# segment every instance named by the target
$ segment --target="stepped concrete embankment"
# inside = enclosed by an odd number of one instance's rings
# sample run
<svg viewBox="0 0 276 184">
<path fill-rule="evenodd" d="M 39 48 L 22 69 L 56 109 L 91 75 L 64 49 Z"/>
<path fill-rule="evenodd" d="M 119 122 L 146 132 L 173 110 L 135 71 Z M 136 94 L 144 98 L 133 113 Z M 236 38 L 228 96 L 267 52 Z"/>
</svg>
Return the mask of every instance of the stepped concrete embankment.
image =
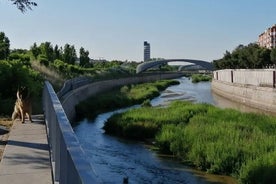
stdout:
<svg viewBox="0 0 276 184">
<path fill-rule="evenodd" d="M 214 71 L 213 74 L 212 87 L 212 91 L 217 94 L 233 101 L 249 106 L 271 112 L 276 114 L 276 102 L 275 73 L 275 69 L 261 69 L 257 70 L 224 70 Z"/>
<path fill-rule="evenodd" d="M 96 82 L 82 86 L 69 92 L 62 97 L 61 102 L 64 110 L 67 116 L 69 121 L 72 122 L 74 121 L 76 115 L 75 106 L 81 102 L 82 101 L 93 95 L 97 95 L 97 94 L 111 90 L 111 89 L 125 85 L 141 83 L 150 82 L 162 79 L 170 79 L 177 78 L 183 75 L 182 73 L 163 73 L 165 74 L 144 75 L 138 75 L 134 77 L 116 79 L 103 81 Z"/>
</svg>

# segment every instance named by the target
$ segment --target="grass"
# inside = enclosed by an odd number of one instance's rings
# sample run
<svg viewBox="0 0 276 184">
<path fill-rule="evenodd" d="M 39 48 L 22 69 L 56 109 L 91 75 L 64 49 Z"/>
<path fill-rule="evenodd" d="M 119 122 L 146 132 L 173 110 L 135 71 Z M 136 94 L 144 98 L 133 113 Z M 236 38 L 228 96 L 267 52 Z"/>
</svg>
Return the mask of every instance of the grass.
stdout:
<svg viewBox="0 0 276 184">
<path fill-rule="evenodd" d="M 230 175 L 236 177 L 240 183 L 275 183 L 276 159 L 276 121 L 275 117 L 250 113 L 244 113 L 231 109 L 225 109 L 223 110 L 207 104 L 194 104 L 187 102 L 173 102 L 169 107 L 165 108 L 142 107 L 138 109 L 134 109 L 124 113 L 112 116 L 106 123 L 104 127 L 107 133 L 129 138 L 142 140 L 149 139 L 155 139 L 156 145 L 161 153 L 169 153 L 181 160 L 186 162 L 190 162 L 196 167 L 209 173 L 224 174 Z"/>
<path fill-rule="evenodd" d="M 202 74 L 194 74 L 190 77 L 192 78 L 192 82 L 195 83 L 201 82 L 204 81 L 202 82 L 207 81 L 211 81 L 212 77 L 210 75 Z"/>
<path fill-rule="evenodd" d="M 149 99 L 153 98 L 159 95 L 159 91 L 165 90 L 168 86 L 173 85 L 179 84 L 179 82 L 174 80 L 163 80 L 155 82 L 139 84 L 135 85 L 126 85 L 109 92 L 96 95 L 98 96 L 93 96 L 80 103 L 76 106 L 76 110 L 77 118 L 81 119 L 85 117 L 91 119 L 95 118 L 95 116 L 103 112 L 111 111 L 112 110 L 137 104 L 141 104 Z"/>
</svg>

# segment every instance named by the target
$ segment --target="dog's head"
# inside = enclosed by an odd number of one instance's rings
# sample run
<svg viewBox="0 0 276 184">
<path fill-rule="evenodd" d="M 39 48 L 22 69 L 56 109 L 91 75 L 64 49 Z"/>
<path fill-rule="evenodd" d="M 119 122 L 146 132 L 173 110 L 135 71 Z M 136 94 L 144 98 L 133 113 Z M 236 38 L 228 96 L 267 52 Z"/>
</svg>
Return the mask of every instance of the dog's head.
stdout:
<svg viewBox="0 0 276 184">
<path fill-rule="evenodd" d="M 22 86 L 18 88 L 17 93 L 17 98 L 22 100 L 28 98 L 30 94 L 29 95 L 29 90 L 26 88 L 28 87 Z"/>
</svg>

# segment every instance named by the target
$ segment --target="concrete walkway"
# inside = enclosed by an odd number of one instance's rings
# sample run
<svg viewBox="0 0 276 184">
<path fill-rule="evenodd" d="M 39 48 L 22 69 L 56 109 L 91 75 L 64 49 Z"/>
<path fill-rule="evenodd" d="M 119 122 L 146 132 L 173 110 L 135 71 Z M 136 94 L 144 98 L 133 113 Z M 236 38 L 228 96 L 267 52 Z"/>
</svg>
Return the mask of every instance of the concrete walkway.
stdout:
<svg viewBox="0 0 276 184">
<path fill-rule="evenodd" d="M 33 117 L 33 123 L 26 121 L 25 124 L 21 124 L 19 120 L 15 121 L 11 129 L 7 144 L 5 148 L 3 156 L 0 165 L 0 183 L 3 184 L 52 184 L 52 176 L 49 153 L 49 147 L 47 139 L 45 125 L 43 117 L 44 116 L 38 115 Z"/>
</svg>

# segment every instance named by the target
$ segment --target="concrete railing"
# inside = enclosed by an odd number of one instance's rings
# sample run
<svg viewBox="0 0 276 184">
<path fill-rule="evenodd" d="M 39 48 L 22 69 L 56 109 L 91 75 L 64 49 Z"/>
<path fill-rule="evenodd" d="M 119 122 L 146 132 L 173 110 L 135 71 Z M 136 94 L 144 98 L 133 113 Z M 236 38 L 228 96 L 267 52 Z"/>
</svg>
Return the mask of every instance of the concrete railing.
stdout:
<svg viewBox="0 0 276 184">
<path fill-rule="evenodd" d="M 248 85 L 264 87 L 274 87 L 275 89 L 276 70 L 274 69 L 238 69 L 234 70 L 230 69 L 225 69 L 227 70 L 218 70 L 213 72 L 213 79 L 224 82 L 234 83 L 235 84 Z"/>
<path fill-rule="evenodd" d="M 247 69 L 239 69 L 237 70 L 222 70 L 214 71 L 213 74 L 212 87 L 212 91 L 219 95 L 242 104 L 249 106 L 267 111 L 272 113 L 276 113 L 276 101 L 274 100 L 276 97 L 276 87 L 275 89 L 276 81 L 276 69 L 253 69 L 255 70 L 250 69 L 246 70 Z"/>
<path fill-rule="evenodd" d="M 87 156 L 82 149 L 78 140 L 74 132 L 59 100 L 57 96 L 50 83 L 46 81 L 43 92 L 43 105 L 47 130 L 48 140 L 50 147 L 50 152 L 55 183 L 66 184 L 81 184 L 100 183 L 92 167 L 88 161 Z"/>
</svg>

